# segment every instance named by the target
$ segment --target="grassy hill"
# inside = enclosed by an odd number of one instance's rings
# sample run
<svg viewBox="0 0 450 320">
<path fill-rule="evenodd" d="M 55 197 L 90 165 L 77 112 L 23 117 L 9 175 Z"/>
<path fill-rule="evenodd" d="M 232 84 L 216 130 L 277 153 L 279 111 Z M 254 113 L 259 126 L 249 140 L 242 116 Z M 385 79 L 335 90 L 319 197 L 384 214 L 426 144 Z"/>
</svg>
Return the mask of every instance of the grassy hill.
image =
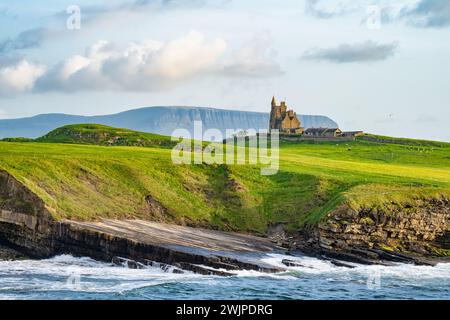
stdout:
<svg viewBox="0 0 450 320">
<path fill-rule="evenodd" d="M 36 142 L 59 143 L 82 144 L 89 144 L 113 146 L 139 146 L 146 147 L 151 146 L 172 147 L 174 144 L 169 137 L 159 135 L 150 133 L 146 133 L 127 129 L 120 129 L 98 124 L 77 124 L 75 125 L 69 125 L 58 128 L 35 140 Z"/>
<path fill-rule="evenodd" d="M 227 230 L 246 231 L 259 233 L 265 232 L 270 224 L 283 223 L 293 229 L 300 227 L 306 223 L 317 223 L 328 212 L 344 202 L 353 208 L 370 207 L 386 207 L 393 203 L 404 205 L 417 198 L 429 198 L 450 197 L 450 146 L 446 144 L 432 145 L 420 143 L 414 144 L 396 144 L 361 140 L 341 143 L 282 143 L 280 148 L 280 171 L 274 176 L 262 176 L 257 165 L 174 165 L 171 160 L 171 149 L 167 148 L 169 138 L 102 126 L 81 125 L 59 128 L 35 142 L 0 142 L 0 169 L 8 172 L 43 199 L 51 212 L 58 218 L 85 220 L 105 218 L 139 218 L 212 227 Z M 124 137 L 139 144 L 143 141 L 159 141 L 151 148 L 121 145 Z M 161 210 L 152 210 L 156 204 Z M 91 145 L 69 143 L 87 143 Z"/>
<path fill-rule="evenodd" d="M 362 136 L 357 138 L 358 140 L 362 140 L 375 142 L 395 144 L 414 146 L 421 147 L 425 146 L 434 147 L 446 147 L 450 146 L 450 143 L 446 142 L 434 141 L 426 140 L 422 140 L 406 138 L 402 138 L 383 136 L 379 135 L 367 134 L 367 133 Z"/>
</svg>

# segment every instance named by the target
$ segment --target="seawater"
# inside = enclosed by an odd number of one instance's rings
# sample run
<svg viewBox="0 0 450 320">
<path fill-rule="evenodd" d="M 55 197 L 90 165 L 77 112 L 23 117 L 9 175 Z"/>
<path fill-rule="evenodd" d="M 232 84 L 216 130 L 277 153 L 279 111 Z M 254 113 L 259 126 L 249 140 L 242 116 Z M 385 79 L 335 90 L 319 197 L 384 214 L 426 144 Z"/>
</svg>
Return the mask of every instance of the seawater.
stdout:
<svg viewBox="0 0 450 320">
<path fill-rule="evenodd" d="M 297 260 L 303 267 L 289 267 L 287 272 L 276 274 L 266 274 L 254 271 L 238 271 L 233 277 L 206 276 L 190 273 L 180 274 L 168 273 L 158 268 L 152 267 L 144 269 L 131 269 L 86 258 L 80 258 L 64 255 L 44 260 L 0 261 L 0 299 L 234 299 L 405 299 L 450 299 L 450 264 L 439 264 L 435 266 L 417 266 L 405 264 L 397 264 L 393 266 L 373 266 L 357 265 L 352 269 L 335 266 L 327 261 L 304 256 L 289 256 L 269 254 L 261 258 L 267 263 L 277 266 L 282 266 L 282 259 Z"/>
</svg>

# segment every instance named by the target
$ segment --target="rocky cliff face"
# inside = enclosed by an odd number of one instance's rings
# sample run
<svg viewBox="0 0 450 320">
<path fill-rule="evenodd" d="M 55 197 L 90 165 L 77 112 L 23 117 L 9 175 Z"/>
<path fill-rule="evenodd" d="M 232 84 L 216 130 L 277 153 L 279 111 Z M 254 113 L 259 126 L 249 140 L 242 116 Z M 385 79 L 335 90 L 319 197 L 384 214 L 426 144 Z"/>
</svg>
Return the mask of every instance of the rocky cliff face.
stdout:
<svg viewBox="0 0 450 320">
<path fill-rule="evenodd" d="M 0 244 L 7 244 L 16 248 L 20 248 L 20 251 L 29 256 L 33 257 L 50 256 L 53 250 L 47 241 L 48 235 L 51 234 L 52 226 L 55 222 L 42 200 L 7 172 L 0 170 Z"/>
<path fill-rule="evenodd" d="M 143 227 L 145 221 L 132 220 L 124 223 L 121 230 L 119 220 L 99 223 L 85 223 L 70 221 L 56 221 L 39 198 L 7 172 L 0 170 L 0 259 L 15 259 L 24 257 L 45 258 L 60 254 L 70 254 L 78 256 L 88 256 L 98 260 L 119 263 L 126 263 L 135 267 L 150 265 L 167 265 L 176 266 L 179 273 L 182 269 L 204 274 L 215 274 L 223 276 L 232 274 L 218 269 L 234 270 L 243 269 L 256 270 L 271 273 L 285 270 L 256 261 L 252 261 L 249 257 L 241 259 L 239 255 L 221 254 L 219 243 L 223 243 L 223 249 L 230 245 L 239 251 L 246 247 L 249 252 L 264 250 L 277 252 L 282 249 L 270 243 L 267 239 L 229 234 L 204 230 L 197 230 L 190 228 L 183 233 L 179 228 L 162 225 L 148 229 Z M 210 251 L 207 246 L 215 237 L 219 239 Z M 158 204 L 152 199 L 147 199 L 156 211 Z"/>
<path fill-rule="evenodd" d="M 44 202 L 21 183 L 8 173 L 6 171 L 0 170 L 0 209 L 3 211 L 26 214 L 30 219 L 45 218 L 49 218 L 50 215 L 45 206 Z"/>
<path fill-rule="evenodd" d="M 204 130 L 212 128 L 219 129 L 224 135 L 226 129 L 240 130 L 249 129 L 269 129 L 269 114 L 265 113 L 227 110 L 197 107 L 147 107 L 110 115 L 90 117 L 58 114 L 46 114 L 28 118 L 5 120 L 0 120 L 0 138 L 11 137 L 17 137 L 36 138 L 42 136 L 50 131 L 62 126 L 71 124 L 90 123 L 101 124 L 121 128 L 167 135 L 171 135 L 174 130 L 180 128 L 186 129 L 192 133 L 195 121 L 202 121 Z M 338 127 L 338 124 L 326 116 L 299 115 L 303 127 Z"/>
<path fill-rule="evenodd" d="M 370 264 L 391 261 L 424 264 L 433 264 L 440 260 L 450 258 L 450 200 L 445 198 L 439 199 L 418 199 L 406 206 L 391 204 L 388 209 L 369 209 L 353 210 L 348 205 L 343 205 L 329 213 L 323 221 L 317 225 L 304 228 L 295 238 L 287 243 L 293 249 L 298 249 L 317 256 Z M 83 228 L 73 222 L 59 222 L 54 219 L 42 200 L 7 172 L 0 170 L 0 246 L 5 245 L 31 257 L 41 258 L 64 253 L 89 256 L 98 259 L 110 261 L 115 255 L 142 261 L 148 259 L 171 264 L 175 263 L 200 264 L 214 266 L 225 263 L 236 268 L 260 269 L 261 266 L 244 263 L 236 260 L 201 254 L 191 250 L 182 251 L 150 242 L 141 242 L 125 236 L 121 232 L 117 235 L 91 227 Z M 268 273 L 276 270 L 267 269 Z M 279 230 L 273 230 L 278 235 Z"/>
<path fill-rule="evenodd" d="M 373 209 L 352 210 L 348 206 L 344 205 L 329 213 L 325 221 L 314 227 L 310 227 L 302 232 L 299 245 L 304 250 L 346 260 L 368 263 L 384 260 L 407 262 L 426 263 L 431 259 L 436 261 L 450 256 L 450 199 L 433 199 L 429 200 L 417 199 L 414 205 L 402 206 L 393 204 L 389 210 Z"/>
</svg>

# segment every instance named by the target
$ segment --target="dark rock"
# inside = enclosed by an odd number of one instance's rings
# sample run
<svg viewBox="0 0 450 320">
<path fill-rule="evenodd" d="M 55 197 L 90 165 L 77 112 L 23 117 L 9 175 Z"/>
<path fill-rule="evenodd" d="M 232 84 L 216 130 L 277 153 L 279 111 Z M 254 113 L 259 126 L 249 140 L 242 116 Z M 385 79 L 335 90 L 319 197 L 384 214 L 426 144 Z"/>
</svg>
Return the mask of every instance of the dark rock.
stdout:
<svg viewBox="0 0 450 320">
<path fill-rule="evenodd" d="M 285 265 L 289 267 L 300 267 L 311 268 L 312 270 L 312 267 L 308 266 L 306 266 L 296 261 L 287 259 L 283 259 L 282 262 Z"/>
<path fill-rule="evenodd" d="M 334 265 L 340 267 L 353 268 L 357 268 L 353 265 L 349 264 L 345 262 L 334 259 L 332 259 L 324 257 L 325 259 L 329 261 Z"/>
<path fill-rule="evenodd" d="M 378 265 L 391 266 L 394 264 L 393 263 L 385 261 L 380 260 L 376 260 L 360 256 L 360 255 L 347 252 L 348 251 L 323 251 L 322 253 L 322 257 L 336 261 L 336 260 L 340 261 L 349 262 L 360 264 L 369 265 L 377 264 Z"/>
<path fill-rule="evenodd" d="M 207 268 L 189 263 L 183 262 L 182 262 L 174 264 L 178 267 L 184 270 L 192 271 L 192 272 L 204 275 L 208 275 L 227 276 L 233 276 L 233 274 L 228 272 L 213 269 Z"/>
<path fill-rule="evenodd" d="M 11 248 L 8 247 L 0 244 L 0 261 L 7 261 L 20 260 L 27 259 L 28 257 L 20 252 Z"/>
<path fill-rule="evenodd" d="M 179 274 L 183 274 L 184 272 L 184 271 L 180 269 L 170 265 L 153 261 L 147 260 L 146 261 L 146 265 L 154 267 L 159 268 L 165 272 L 170 272 Z"/>
<path fill-rule="evenodd" d="M 0 242 L 9 243 L 31 258 L 47 258 L 60 254 L 71 254 L 77 256 L 88 256 L 94 259 L 110 262 L 136 269 L 146 267 L 146 260 L 161 263 L 161 268 L 178 263 L 184 263 L 192 270 L 202 270 L 188 265 L 202 265 L 212 268 L 230 270 L 245 269 L 271 273 L 284 271 L 284 269 L 268 265 L 257 259 L 241 259 L 242 253 L 280 252 L 281 248 L 274 245 L 267 239 L 245 235 L 156 223 L 147 221 L 133 220 L 124 221 L 106 220 L 99 222 L 56 221 L 39 198 L 15 179 L 5 172 L 0 170 L 0 196 L 13 199 L 22 199 L 26 206 L 15 207 L 13 200 L 0 208 Z M 147 197 L 147 203 L 152 206 L 155 213 L 164 213 L 164 209 L 159 207 L 156 202 Z M 219 275 L 221 271 L 208 271 Z M 227 271 L 222 273 L 228 275 Z"/>
<path fill-rule="evenodd" d="M 112 263 L 117 265 L 132 269 L 144 269 L 145 267 L 145 265 L 136 261 L 120 257 L 113 257 L 112 259 Z"/>
</svg>

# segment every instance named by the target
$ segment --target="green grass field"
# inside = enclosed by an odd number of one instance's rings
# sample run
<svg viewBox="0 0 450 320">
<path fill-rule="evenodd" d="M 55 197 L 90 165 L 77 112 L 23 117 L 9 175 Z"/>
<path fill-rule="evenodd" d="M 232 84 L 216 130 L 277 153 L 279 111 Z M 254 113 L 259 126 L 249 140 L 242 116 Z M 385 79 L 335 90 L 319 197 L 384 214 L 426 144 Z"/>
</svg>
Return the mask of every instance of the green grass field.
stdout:
<svg viewBox="0 0 450 320">
<path fill-rule="evenodd" d="M 139 218 L 197 225 L 211 226 L 219 229 L 263 233 L 270 224 L 284 223 L 293 230 L 307 223 L 317 223 L 329 211 L 344 203 L 356 209 L 364 207 L 389 207 L 392 203 L 404 205 L 417 198 L 427 198 L 450 197 L 450 145 L 419 143 L 390 144 L 366 141 L 331 143 L 282 143 L 280 149 L 280 171 L 274 176 L 262 176 L 257 165 L 174 165 L 171 160 L 171 149 L 165 145 L 152 144 L 151 148 L 127 146 L 104 146 L 63 143 L 56 134 L 50 141 L 48 137 L 39 140 L 48 142 L 0 142 L 0 169 L 6 170 L 43 199 L 54 216 L 61 219 Z M 167 215 L 157 216 L 150 213 L 145 199 L 149 194 L 167 209 Z M 161 136 L 146 137 L 160 141 Z"/>
</svg>

